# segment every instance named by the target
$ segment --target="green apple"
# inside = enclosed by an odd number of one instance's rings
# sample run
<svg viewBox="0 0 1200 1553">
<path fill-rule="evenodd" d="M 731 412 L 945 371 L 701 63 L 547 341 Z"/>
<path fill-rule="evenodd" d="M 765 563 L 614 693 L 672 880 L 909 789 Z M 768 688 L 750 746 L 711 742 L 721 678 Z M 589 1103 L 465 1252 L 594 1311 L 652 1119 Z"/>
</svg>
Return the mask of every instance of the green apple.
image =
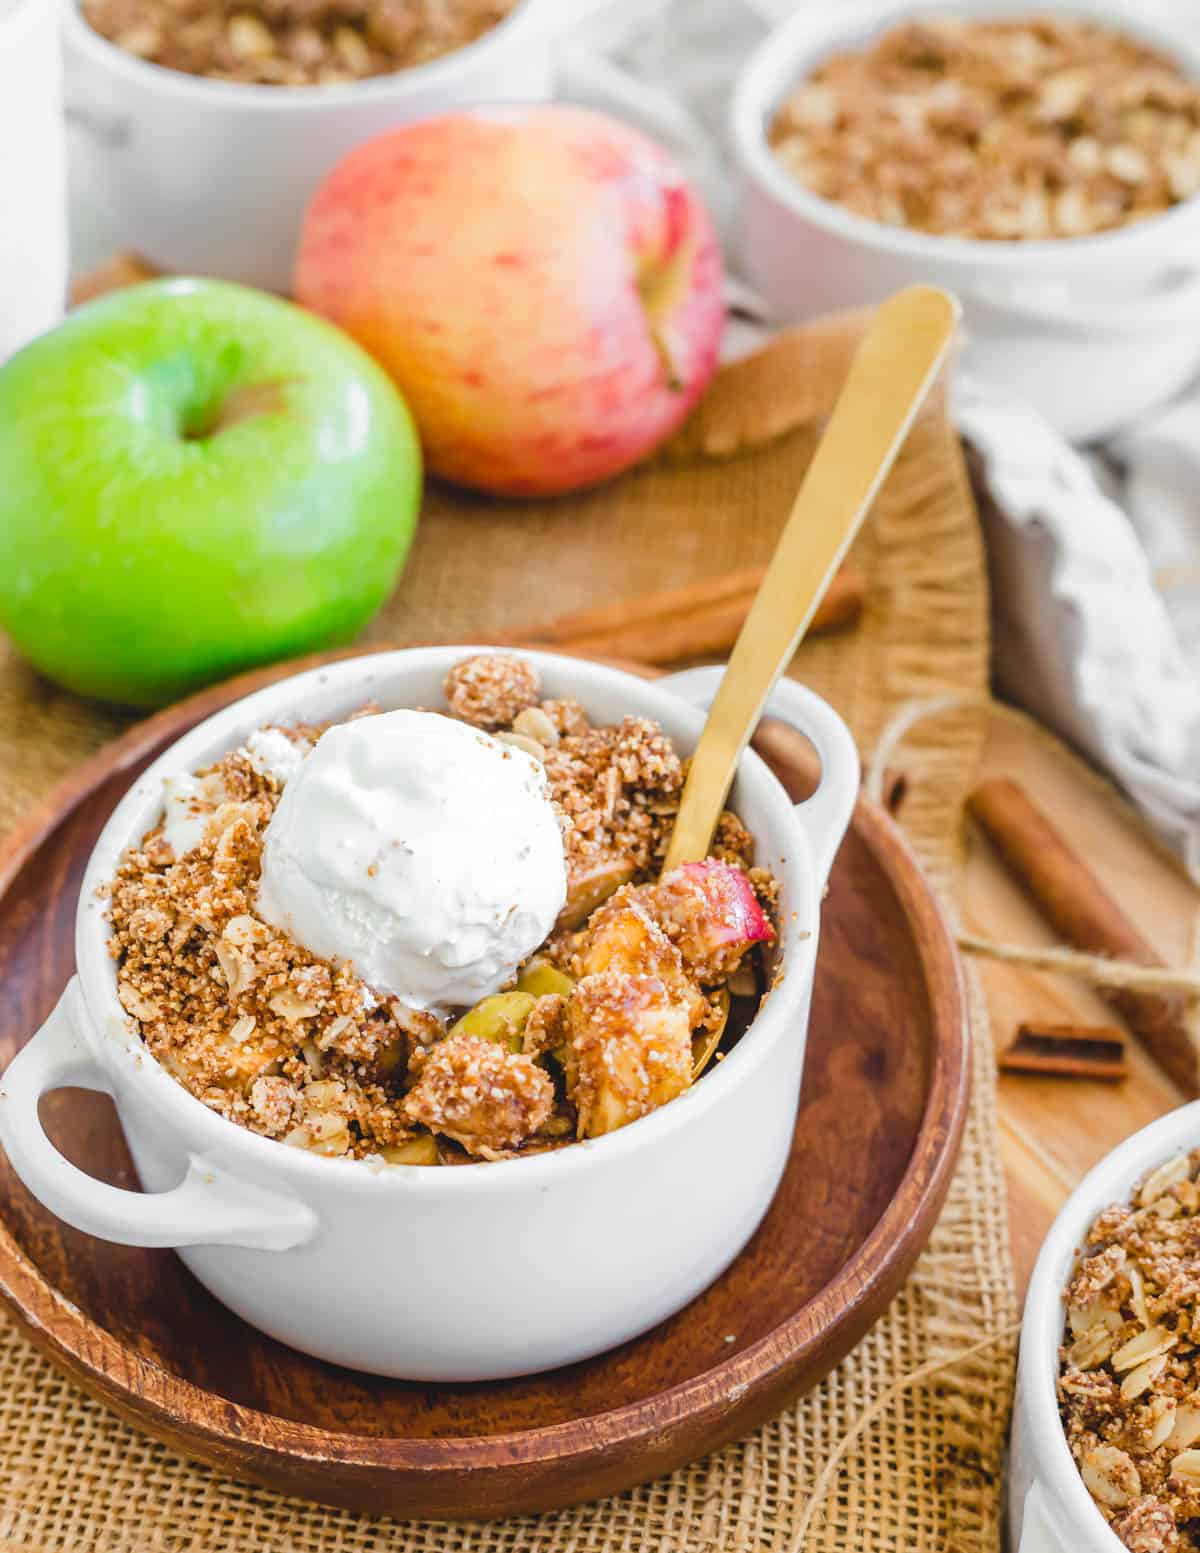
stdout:
<svg viewBox="0 0 1200 1553">
<path fill-rule="evenodd" d="M 157 282 L 125 290 L 83 308 L 0 367 L 0 623 L 35 666 L 73 691 L 137 705 L 155 705 L 240 668 L 351 640 L 391 591 L 410 546 L 420 501 L 422 460 L 411 417 L 389 378 L 348 335 L 288 303 L 237 285 L 188 279 Z"/>
</svg>

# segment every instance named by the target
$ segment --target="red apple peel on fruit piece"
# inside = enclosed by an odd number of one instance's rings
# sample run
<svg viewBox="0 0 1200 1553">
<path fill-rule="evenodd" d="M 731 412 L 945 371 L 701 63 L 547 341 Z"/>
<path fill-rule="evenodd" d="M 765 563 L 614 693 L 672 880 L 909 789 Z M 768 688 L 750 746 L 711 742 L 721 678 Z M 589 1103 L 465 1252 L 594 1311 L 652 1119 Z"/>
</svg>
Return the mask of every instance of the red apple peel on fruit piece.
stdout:
<svg viewBox="0 0 1200 1553">
<path fill-rule="evenodd" d="M 664 875 L 655 888 L 655 910 L 675 941 L 689 970 L 708 983 L 733 972 L 746 951 L 756 943 L 771 941 L 776 936 L 746 874 L 739 868 L 714 858 L 704 861 L 684 864 Z"/>
<path fill-rule="evenodd" d="M 746 946 L 774 938 L 773 929 L 756 896 L 749 878 L 741 869 L 716 859 L 682 864 L 679 871 L 700 889 L 713 908 L 711 927 L 719 942 L 741 941 Z"/>
</svg>

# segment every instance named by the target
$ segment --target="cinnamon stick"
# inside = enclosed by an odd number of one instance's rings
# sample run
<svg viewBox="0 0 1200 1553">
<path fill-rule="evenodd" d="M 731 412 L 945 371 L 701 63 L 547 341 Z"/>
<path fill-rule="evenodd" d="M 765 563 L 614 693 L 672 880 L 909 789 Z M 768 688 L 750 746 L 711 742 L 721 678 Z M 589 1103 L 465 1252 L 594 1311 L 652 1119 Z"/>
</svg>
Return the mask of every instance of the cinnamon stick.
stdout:
<svg viewBox="0 0 1200 1553">
<path fill-rule="evenodd" d="M 1061 938 L 1084 952 L 1161 968 L 1165 963 L 1087 866 L 1015 782 L 1002 778 L 985 781 L 972 793 L 967 806 L 1005 862 Z M 1124 1020 L 1169 1077 L 1189 1096 L 1200 1096 L 1200 1055 L 1187 1024 L 1187 1001 L 1182 995 L 1114 987 L 1101 990 L 1106 1001 Z"/>
<path fill-rule="evenodd" d="M 1013 1043 L 998 1057 L 998 1067 L 1005 1072 L 1069 1078 L 1088 1078 L 1105 1082 L 1119 1082 L 1128 1076 L 1124 1034 L 1116 1027 L 1067 1024 L 1021 1023 Z"/>
<path fill-rule="evenodd" d="M 663 590 L 530 625 L 497 638 L 500 642 L 558 648 L 575 652 L 630 659 L 660 666 L 727 652 L 735 642 L 765 573 L 756 567 L 676 588 Z M 826 633 L 852 627 L 861 616 L 865 594 L 865 582 L 859 573 L 844 568 L 836 574 L 811 623 L 809 633 Z"/>
</svg>

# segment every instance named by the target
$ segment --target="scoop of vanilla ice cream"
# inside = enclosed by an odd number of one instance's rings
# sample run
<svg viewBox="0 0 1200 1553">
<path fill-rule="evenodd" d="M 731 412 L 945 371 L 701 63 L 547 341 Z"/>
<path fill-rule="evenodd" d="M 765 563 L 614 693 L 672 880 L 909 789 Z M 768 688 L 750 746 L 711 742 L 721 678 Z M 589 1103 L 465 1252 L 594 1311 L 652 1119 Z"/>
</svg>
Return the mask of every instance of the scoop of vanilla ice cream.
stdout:
<svg viewBox="0 0 1200 1553">
<path fill-rule="evenodd" d="M 468 1005 L 499 989 L 549 934 L 566 898 L 566 871 L 562 835 L 541 765 L 531 756 L 456 720 L 434 713 L 402 710 L 365 717 L 329 729 L 291 775 L 265 833 L 257 912 L 316 956 L 351 964 L 366 983 L 421 1011 Z"/>
<path fill-rule="evenodd" d="M 269 727 L 251 732 L 241 751 L 253 768 L 261 774 L 273 777 L 281 787 L 285 786 L 298 769 L 311 747 L 308 740 L 290 736 L 278 728 Z"/>
</svg>

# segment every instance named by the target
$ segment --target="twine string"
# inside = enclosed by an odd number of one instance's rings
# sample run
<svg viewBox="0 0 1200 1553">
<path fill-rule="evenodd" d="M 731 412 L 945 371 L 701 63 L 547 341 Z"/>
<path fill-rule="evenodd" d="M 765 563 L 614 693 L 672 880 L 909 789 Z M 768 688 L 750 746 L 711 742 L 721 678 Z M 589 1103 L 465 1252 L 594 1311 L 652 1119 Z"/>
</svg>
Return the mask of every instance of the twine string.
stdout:
<svg viewBox="0 0 1200 1553">
<path fill-rule="evenodd" d="M 958 945 L 967 953 L 1005 963 L 1017 964 L 1034 969 L 1072 975 L 1104 989 L 1146 992 L 1177 992 L 1200 999 L 1200 971 L 1149 966 L 1104 957 L 1064 948 L 1028 948 L 1009 944 L 966 932 L 956 934 Z"/>
<path fill-rule="evenodd" d="M 894 763 L 895 755 L 906 737 L 917 724 L 948 712 L 973 709 L 989 711 L 996 705 L 988 696 L 974 693 L 954 693 L 933 698 L 909 700 L 902 704 L 884 727 L 868 765 L 862 782 L 865 795 L 878 804 L 883 802 L 887 769 Z"/>
<path fill-rule="evenodd" d="M 1102 989 L 1181 993 L 1189 999 L 1200 999 L 1200 970 L 1150 966 L 1062 947 L 1038 948 L 1008 943 L 958 930 L 956 940 L 962 950 L 977 957 L 1076 977 Z M 869 762 L 863 784 L 866 795 L 878 803 L 882 801 L 886 770 L 894 764 L 897 751 L 913 727 L 922 721 L 954 711 L 977 709 L 1013 720 L 1045 737 L 1044 731 L 1024 714 L 980 694 L 954 694 L 923 700 L 911 700 L 902 705 L 886 725 Z M 1098 784 L 1110 792 L 1108 783 L 1097 777 Z M 1194 930 L 1200 932 L 1200 916 Z M 1163 851 L 1155 837 L 1156 850 Z"/>
<path fill-rule="evenodd" d="M 929 1361 L 889 1384 L 868 1406 L 841 1439 L 825 1463 L 815 1483 L 793 1537 L 787 1547 L 787 1553 L 801 1553 L 814 1517 L 825 1501 L 839 1468 L 854 1443 L 868 1427 L 895 1399 L 994 1347 L 1017 1336 L 1021 1324 L 1018 1320 L 968 1346 L 940 1359 Z"/>
</svg>

